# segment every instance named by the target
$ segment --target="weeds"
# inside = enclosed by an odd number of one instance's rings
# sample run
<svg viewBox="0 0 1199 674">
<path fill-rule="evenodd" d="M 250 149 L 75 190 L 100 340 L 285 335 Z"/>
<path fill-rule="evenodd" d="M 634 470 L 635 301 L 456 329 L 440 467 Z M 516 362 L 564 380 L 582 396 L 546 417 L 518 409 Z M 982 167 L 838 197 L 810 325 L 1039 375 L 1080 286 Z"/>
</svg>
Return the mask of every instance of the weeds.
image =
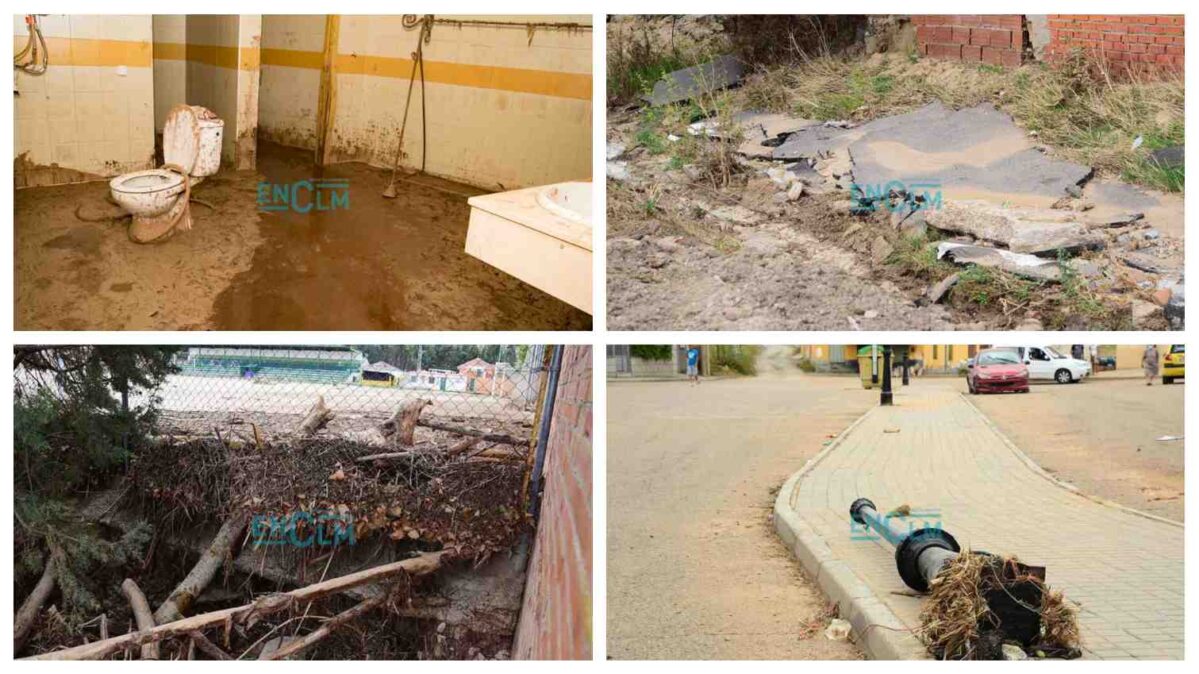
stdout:
<svg viewBox="0 0 1199 674">
<path fill-rule="evenodd" d="M 887 262 L 900 270 L 904 273 L 928 281 L 938 281 L 951 273 L 954 266 L 937 258 L 936 242 L 925 236 L 912 236 L 901 238 Z"/>
</svg>

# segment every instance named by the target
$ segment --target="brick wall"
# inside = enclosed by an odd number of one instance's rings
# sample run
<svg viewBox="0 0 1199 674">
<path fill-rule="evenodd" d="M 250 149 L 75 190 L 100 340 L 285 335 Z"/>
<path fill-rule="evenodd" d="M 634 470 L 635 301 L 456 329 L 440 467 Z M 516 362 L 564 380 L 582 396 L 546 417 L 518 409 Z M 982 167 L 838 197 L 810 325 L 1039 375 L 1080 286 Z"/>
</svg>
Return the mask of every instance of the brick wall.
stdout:
<svg viewBox="0 0 1199 674">
<path fill-rule="evenodd" d="M 918 50 L 920 54 L 936 58 L 985 63 L 1006 66 L 1020 66 L 1024 46 L 1023 15 L 912 15 L 911 19 L 916 28 Z"/>
<path fill-rule="evenodd" d="M 543 501 L 513 649 L 514 657 L 522 659 L 590 659 L 592 654 L 591 633 L 592 599 L 591 591 L 592 551 L 592 352 L 591 346 L 566 346 L 564 354 L 545 461 Z"/>
<path fill-rule="evenodd" d="M 1136 68 L 1136 64 L 1160 68 L 1184 68 L 1184 16 L 1177 15 L 1048 15 L 1050 38 L 1046 51 L 1048 61 L 1069 54 L 1072 49 L 1080 47 L 1099 54 L 1113 65 Z"/>
</svg>

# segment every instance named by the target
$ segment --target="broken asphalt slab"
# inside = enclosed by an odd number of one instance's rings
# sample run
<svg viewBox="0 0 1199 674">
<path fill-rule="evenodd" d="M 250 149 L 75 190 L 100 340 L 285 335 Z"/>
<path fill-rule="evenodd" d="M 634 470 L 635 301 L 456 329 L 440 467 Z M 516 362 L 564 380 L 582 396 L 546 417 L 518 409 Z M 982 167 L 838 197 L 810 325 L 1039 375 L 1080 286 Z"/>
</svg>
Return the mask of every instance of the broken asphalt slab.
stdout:
<svg viewBox="0 0 1199 674">
<path fill-rule="evenodd" d="M 738 152 L 749 157 L 764 158 L 771 158 L 775 147 L 782 143 L 785 137 L 798 131 L 819 124 L 815 121 L 783 114 L 752 111 L 735 114 L 733 118 L 733 127 L 740 132 L 740 141 Z"/>
<path fill-rule="evenodd" d="M 657 106 L 680 102 L 689 100 L 705 92 L 727 88 L 739 84 L 744 75 L 744 68 L 740 61 L 732 55 L 724 55 L 710 62 L 672 72 L 656 82 L 651 93 L 643 97 L 651 105 Z"/>
<path fill-rule="evenodd" d="M 1023 195 L 1044 199 L 1046 206 L 1089 178 L 1093 171 L 1088 167 L 1051 158 L 1032 146 L 1025 133 L 1006 114 L 987 104 L 954 111 L 936 101 L 911 112 L 877 119 L 853 128 L 809 127 L 791 134 L 772 154 L 774 159 L 789 160 L 818 157 L 830 153 L 846 152 L 853 163 L 854 183 L 877 188 L 898 181 L 907 184 L 918 184 L 953 195 Z"/>
</svg>

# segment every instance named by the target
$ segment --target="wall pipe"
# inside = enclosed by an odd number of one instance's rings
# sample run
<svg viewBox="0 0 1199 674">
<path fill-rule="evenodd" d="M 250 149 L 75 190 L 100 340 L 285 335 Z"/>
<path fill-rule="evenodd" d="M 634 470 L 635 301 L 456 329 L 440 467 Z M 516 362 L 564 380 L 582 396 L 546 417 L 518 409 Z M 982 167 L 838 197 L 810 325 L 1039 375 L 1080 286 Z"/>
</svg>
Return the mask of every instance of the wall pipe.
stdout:
<svg viewBox="0 0 1199 674">
<path fill-rule="evenodd" d="M 535 522 L 539 517 L 541 498 L 541 481 L 546 455 L 548 441 L 554 410 L 564 348 L 562 345 L 554 345 L 552 353 L 545 398 L 542 408 L 541 425 L 539 430 L 529 495 L 530 503 L 530 514 Z"/>
</svg>

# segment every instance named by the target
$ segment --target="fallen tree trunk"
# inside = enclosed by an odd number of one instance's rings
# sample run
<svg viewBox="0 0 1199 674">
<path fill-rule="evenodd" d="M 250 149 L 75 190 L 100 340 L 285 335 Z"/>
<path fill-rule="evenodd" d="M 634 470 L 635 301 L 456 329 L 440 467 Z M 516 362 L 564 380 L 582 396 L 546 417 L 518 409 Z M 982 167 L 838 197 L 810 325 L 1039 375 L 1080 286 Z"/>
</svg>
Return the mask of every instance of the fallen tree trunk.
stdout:
<svg viewBox="0 0 1199 674">
<path fill-rule="evenodd" d="M 411 446 L 414 442 L 414 434 L 421 413 L 424 408 L 433 404 L 431 400 L 423 398 L 415 398 L 404 402 L 391 418 L 383 423 L 380 427 L 380 431 L 386 436 L 391 437 L 402 446 Z"/>
<path fill-rule="evenodd" d="M 239 540 L 247 524 L 248 518 L 245 513 L 238 513 L 226 520 L 201 558 L 183 581 L 178 584 L 165 601 L 154 614 L 154 623 L 161 624 L 179 620 L 190 607 L 194 599 L 207 587 L 226 560 L 232 558 L 232 549 Z"/>
<path fill-rule="evenodd" d="M 520 446 L 529 446 L 529 439 L 521 439 L 505 434 L 481 431 L 461 426 L 421 420 L 418 425 L 435 430 L 440 430 L 477 438 L 483 441 Z"/>
<path fill-rule="evenodd" d="M 287 592 L 265 596 L 254 603 L 190 617 L 157 626 L 148 631 L 139 631 L 100 641 L 27 658 L 33 660 L 81 660 L 98 659 L 127 648 L 181 636 L 189 636 L 192 631 L 245 622 L 250 619 L 285 611 L 300 603 L 311 601 L 355 587 L 380 581 L 403 574 L 417 576 L 431 573 L 440 568 L 445 551 L 439 551 L 332 579 Z"/>
<path fill-rule="evenodd" d="M 136 582 L 126 577 L 121 586 L 121 591 L 129 601 L 138 631 L 151 630 L 155 625 L 154 619 L 146 599 Z M 141 660 L 159 660 L 159 649 L 157 643 L 150 643 L 142 646 L 141 651 Z"/>
<path fill-rule="evenodd" d="M 337 416 L 325 405 L 323 396 L 318 396 L 317 400 L 307 413 L 297 429 L 297 434 L 301 436 L 312 436 Z"/>
<path fill-rule="evenodd" d="M 265 660 L 280 660 L 289 658 L 309 648 L 330 635 L 333 631 L 358 618 L 383 603 L 385 594 L 378 597 L 366 600 L 324 622 L 319 628 L 299 639 L 269 654 Z"/>
<path fill-rule="evenodd" d="M 480 438 L 468 436 L 449 448 L 446 452 L 447 456 L 453 457 L 472 449 L 482 441 Z"/>
<path fill-rule="evenodd" d="M 56 586 L 55 568 L 56 564 L 61 563 L 62 553 L 60 549 L 55 546 L 51 546 L 49 556 L 42 575 L 34 589 L 20 607 L 14 618 L 14 654 L 21 650 L 43 606 Z"/>
</svg>

